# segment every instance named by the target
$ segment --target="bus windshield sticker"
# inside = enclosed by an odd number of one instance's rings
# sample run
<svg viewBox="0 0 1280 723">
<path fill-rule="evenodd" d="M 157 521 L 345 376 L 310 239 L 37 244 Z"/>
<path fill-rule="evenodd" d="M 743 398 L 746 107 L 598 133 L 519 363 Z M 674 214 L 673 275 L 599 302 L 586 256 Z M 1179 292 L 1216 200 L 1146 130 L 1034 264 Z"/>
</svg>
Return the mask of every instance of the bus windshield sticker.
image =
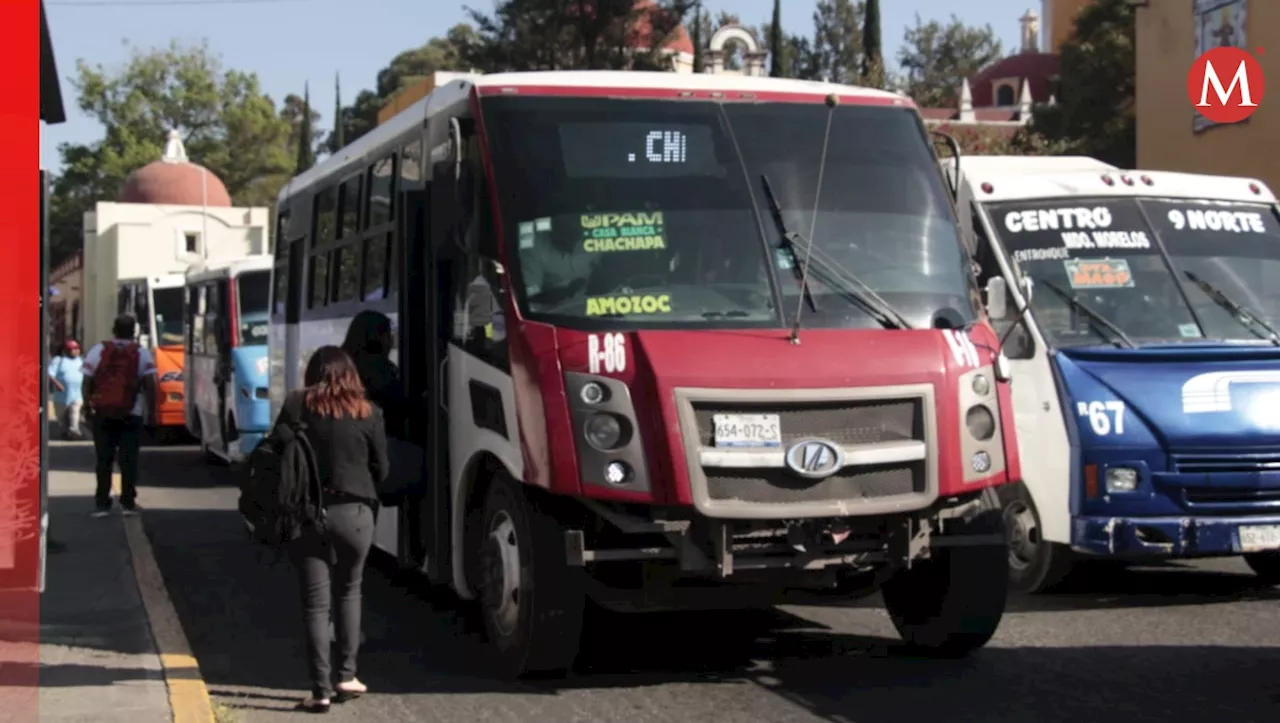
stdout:
<svg viewBox="0 0 1280 723">
<path fill-rule="evenodd" d="M 1193 323 L 1189 323 L 1187 324 L 1180 324 L 1178 327 L 1180 336 L 1184 338 L 1199 338 L 1202 336 L 1199 327 Z"/>
<path fill-rule="evenodd" d="M 1072 289 L 1132 288 L 1134 284 L 1128 262 L 1122 259 L 1075 259 L 1063 261 Z"/>
<path fill-rule="evenodd" d="M 1020 248 L 1013 251 L 1013 260 L 1017 262 L 1071 259 L 1072 251 L 1085 251 L 1118 249 L 1127 250 L 1142 250 L 1152 248 L 1151 239 L 1145 230 L 1117 230 L 1112 227 L 1117 220 L 1109 208 L 1101 206 L 1092 208 L 1078 207 L 1009 210 L 1003 217 L 1003 226 L 1011 242 L 1022 234 L 1056 237 L 1060 237 L 1062 245 L 1033 248 Z M 1140 222 L 1124 220 L 1122 215 L 1120 223 L 1126 225 Z"/>
<path fill-rule="evenodd" d="M 592 297 L 586 300 L 586 316 L 605 316 L 639 314 L 666 314 L 672 312 L 670 294 L 650 294 L 646 295 L 635 295 Z"/>
<path fill-rule="evenodd" d="M 1268 230 L 1262 213 L 1256 212 L 1220 209 L 1189 208 L 1185 209 L 1175 209 L 1168 210 L 1167 219 L 1175 231 L 1205 231 L 1266 234 Z"/>
<path fill-rule="evenodd" d="M 533 248 L 535 237 L 534 223 L 530 222 L 523 222 L 519 224 L 519 248 L 523 250 Z"/>
<path fill-rule="evenodd" d="M 584 240 L 583 249 L 588 253 L 602 253 L 666 249 L 663 213 L 659 211 L 650 212 L 638 211 L 619 213 L 583 214 L 580 220 Z"/>
<path fill-rule="evenodd" d="M 543 217 L 541 218 L 535 219 L 534 224 L 536 232 L 550 232 L 552 229 L 552 221 L 550 217 Z"/>
</svg>

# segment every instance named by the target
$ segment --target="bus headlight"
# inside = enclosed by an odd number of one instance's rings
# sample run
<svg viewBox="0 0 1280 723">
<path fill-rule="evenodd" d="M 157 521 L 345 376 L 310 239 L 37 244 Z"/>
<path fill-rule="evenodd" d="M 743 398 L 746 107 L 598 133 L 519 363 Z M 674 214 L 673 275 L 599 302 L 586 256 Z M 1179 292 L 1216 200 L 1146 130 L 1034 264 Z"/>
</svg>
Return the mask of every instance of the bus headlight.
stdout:
<svg viewBox="0 0 1280 723">
<path fill-rule="evenodd" d="M 1133 492 L 1137 489 L 1139 476 L 1137 470 L 1129 467 L 1112 467 L 1105 470 L 1105 486 L 1108 494 Z"/>
<path fill-rule="evenodd" d="M 990 410 L 984 405 L 979 404 L 970 407 L 966 414 L 966 426 L 971 436 L 978 441 L 986 441 L 993 436 L 995 429 L 995 420 Z"/>
<path fill-rule="evenodd" d="M 619 419 L 610 414 L 596 414 L 587 419 L 584 429 L 584 435 L 588 443 L 593 447 L 599 450 L 606 451 L 616 448 L 622 440 L 623 429 Z"/>
<path fill-rule="evenodd" d="M 973 377 L 972 386 L 974 393 L 980 396 L 985 396 L 989 393 L 991 388 L 989 379 L 984 374 L 978 374 Z"/>
<path fill-rule="evenodd" d="M 605 400 L 606 396 L 605 389 L 599 384 L 595 382 L 588 382 L 581 387 L 580 392 L 580 397 L 583 402 L 592 405 L 598 404 Z"/>
</svg>

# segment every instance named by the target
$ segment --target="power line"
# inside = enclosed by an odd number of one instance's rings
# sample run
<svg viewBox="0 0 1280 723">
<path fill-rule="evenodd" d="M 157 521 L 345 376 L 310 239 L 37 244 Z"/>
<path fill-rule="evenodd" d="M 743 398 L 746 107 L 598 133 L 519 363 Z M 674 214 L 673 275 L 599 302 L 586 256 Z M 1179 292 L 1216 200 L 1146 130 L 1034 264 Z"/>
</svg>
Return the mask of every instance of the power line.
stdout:
<svg viewBox="0 0 1280 723">
<path fill-rule="evenodd" d="M 49 7 L 110 7 L 133 6 L 173 7 L 182 6 L 210 6 L 256 4 L 273 4 L 291 2 L 302 2 L 306 0 L 97 0 L 64 0 L 46 3 Z"/>
</svg>

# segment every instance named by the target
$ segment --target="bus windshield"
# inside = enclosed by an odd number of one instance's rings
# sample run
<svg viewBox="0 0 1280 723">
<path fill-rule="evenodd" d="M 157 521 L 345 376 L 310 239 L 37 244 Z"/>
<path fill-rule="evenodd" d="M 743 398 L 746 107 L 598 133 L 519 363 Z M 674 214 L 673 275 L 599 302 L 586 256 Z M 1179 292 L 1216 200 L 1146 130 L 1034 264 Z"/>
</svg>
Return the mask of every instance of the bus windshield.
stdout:
<svg viewBox="0 0 1280 723">
<path fill-rule="evenodd" d="M 1219 203 L 1189 200 L 1165 201 L 1148 200 L 1143 203 L 1152 222 L 1179 273 L 1191 288 L 1188 293 L 1196 313 L 1206 328 L 1206 335 L 1212 338 L 1254 338 L 1245 331 L 1250 328 L 1255 336 L 1264 336 L 1265 330 L 1257 325 L 1241 325 L 1221 303 L 1216 303 L 1193 279 L 1202 280 L 1269 326 L 1280 329 L 1280 225 L 1274 208 L 1259 204 Z"/>
<path fill-rule="evenodd" d="M 804 243 L 792 254 L 771 216 L 765 193 L 766 183 L 777 200 L 786 229 L 814 242 L 815 254 L 808 285 L 816 308 L 803 307 L 803 328 L 880 328 L 841 275 L 854 274 L 915 326 L 931 327 L 940 317 L 956 327 L 976 319 L 972 280 L 962 252 L 951 204 L 922 125 L 914 111 L 902 108 L 796 103 L 728 103 L 593 98 L 494 97 L 483 102 L 513 284 L 522 311 L 528 318 L 580 328 L 788 327 L 801 304 L 793 268 L 804 261 Z"/>
<path fill-rule="evenodd" d="M 153 289 L 152 293 L 156 330 L 156 337 L 153 342 L 158 346 L 181 346 L 184 342 L 184 287 L 165 288 Z"/>
<path fill-rule="evenodd" d="M 1230 206 L 1142 199 L 1079 199 L 992 204 L 988 209 L 993 229 L 1020 273 L 1032 280 L 1032 307 L 1042 331 L 1059 347 L 1113 344 L 1121 341 L 1105 322 L 1112 324 L 1133 344 L 1181 343 L 1210 340 L 1258 341 L 1269 336 L 1260 326 L 1242 321 L 1192 279 L 1201 279 L 1265 321 L 1280 322 L 1280 284 L 1266 274 L 1280 273 L 1280 238 L 1273 212 L 1263 207 L 1250 207 L 1248 219 L 1240 220 L 1241 209 Z M 1200 220 L 1208 209 L 1235 218 L 1236 230 L 1205 231 Z M 1172 267 L 1161 252 L 1168 252 Z"/>
<path fill-rule="evenodd" d="M 270 280 L 270 272 L 266 270 L 243 272 L 236 277 L 239 314 L 238 346 L 264 345 L 268 343 L 268 327 Z"/>
</svg>

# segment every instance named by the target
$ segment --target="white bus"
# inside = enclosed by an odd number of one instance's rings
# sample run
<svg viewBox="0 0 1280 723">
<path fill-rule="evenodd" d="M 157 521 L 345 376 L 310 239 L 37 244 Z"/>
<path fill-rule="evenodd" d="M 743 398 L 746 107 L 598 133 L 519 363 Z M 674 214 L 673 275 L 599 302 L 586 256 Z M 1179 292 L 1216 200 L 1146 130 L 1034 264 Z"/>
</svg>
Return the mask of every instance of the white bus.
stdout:
<svg viewBox="0 0 1280 723">
<path fill-rule="evenodd" d="M 272 413 L 301 384 L 305 363 L 320 345 L 340 345 L 357 313 L 380 311 L 398 324 L 397 362 L 409 408 L 394 430 L 424 453 L 421 486 L 384 496 L 374 544 L 468 599 L 479 596 L 486 630 L 508 672 L 562 670 L 576 655 L 587 597 L 610 608 L 768 605 L 796 587 L 848 596 L 879 588 L 898 632 L 916 644 L 960 655 L 987 643 L 1004 613 L 1008 565 L 996 488 L 1016 478 L 1018 465 L 1008 378 L 964 253 L 954 205 L 919 113 L 907 97 L 878 90 L 776 78 L 607 71 L 494 74 L 451 81 L 289 183 L 279 195 L 270 339 Z"/>
<path fill-rule="evenodd" d="M 969 199 L 980 284 L 986 285 L 989 314 L 1002 334 L 1015 381 L 1013 395 L 1024 482 L 1001 488 L 1010 540 L 1011 584 L 1030 593 L 1051 588 L 1082 558 L 1127 560 L 1241 555 L 1262 578 L 1280 583 L 1280 419 L 1280 220 L 1274 194 L 1257 179 L 1121 169 L 1084 157 L 968 157 L 961 162 L 961 198 Z"/>
<path fill-rule="evenodd" d="M 272 424 L 268 396 L 268 319 L 272 256 L 258 255 L 194 266 L 186 275 L 185 397 L 186 429 L 197 439 L 208 457 L 236 462 L 255 447 Z"/>
</svg>

